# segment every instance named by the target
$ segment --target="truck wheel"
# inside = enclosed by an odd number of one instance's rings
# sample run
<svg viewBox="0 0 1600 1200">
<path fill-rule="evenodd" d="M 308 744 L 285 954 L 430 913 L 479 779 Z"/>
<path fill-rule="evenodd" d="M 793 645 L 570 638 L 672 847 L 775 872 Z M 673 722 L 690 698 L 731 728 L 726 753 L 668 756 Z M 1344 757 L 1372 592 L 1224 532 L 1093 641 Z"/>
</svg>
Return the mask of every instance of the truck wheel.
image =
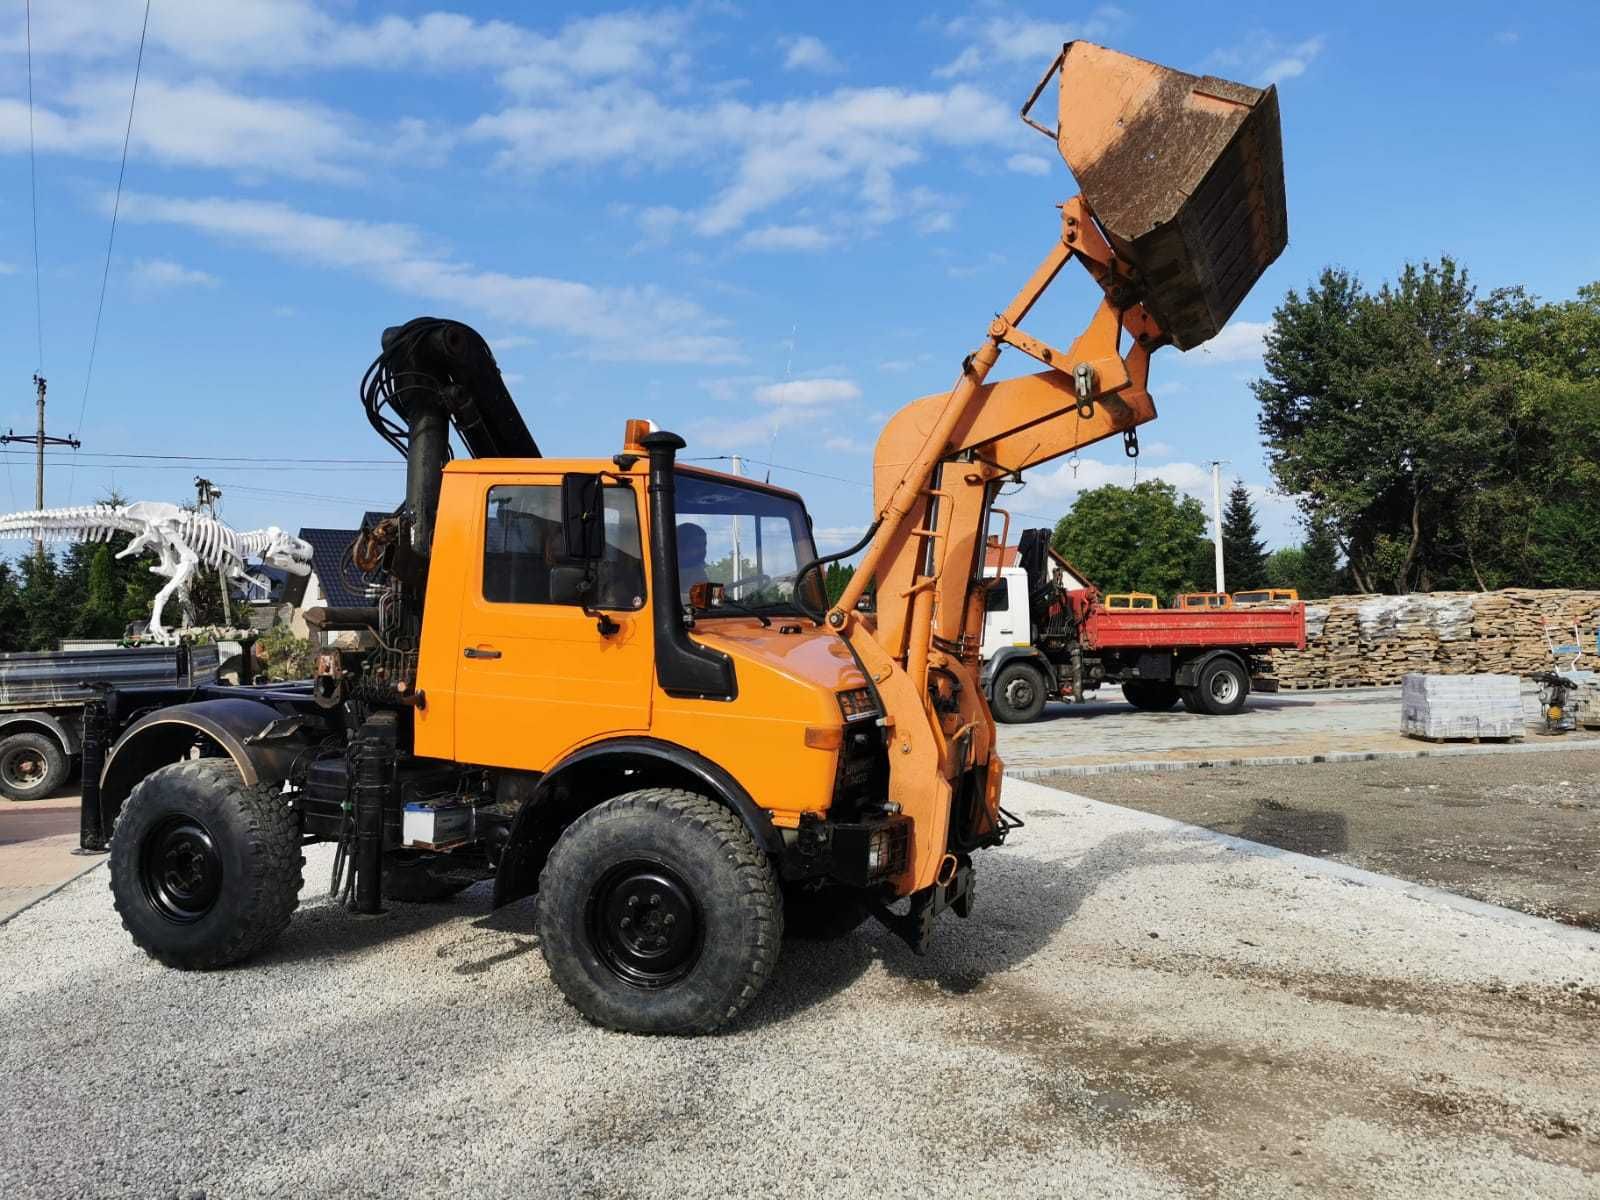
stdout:
<svg viewBox="0 0 1600 1200">
<path fill-rule="evenodd" d="M 1249 676 L 1238 662 L 1229 658 L 1219 658 L 1213 660 L 1201 670 L 1195 691 L 1201 710 L 1212 715 L 1234 715 L 1243 708 L 1249 691 Z"/>
<path fill-rule="evenodd" d="M 1003 666 L 994 678 L 991 688 L 991 707 L 996 719 L 1004 723 L 1025 723 L 1037 719 L 1043 710 L 1046 699 L 1046 681 L 1039 669 L 1027 662 L 1015 662 Z"/>
<path fill-rule="evenodd" d="M 1180 687 L 1179 694 L 1181 703 L 1184 710 L 1189 713 L 1203 715 L 1206 711 L 1202 705 L 1198 689 L 1194 687 Z"/>
<path fill-rule="evenodd" d="M 765 985 L 776 963 L 783 930 L 783 908 L 770 860 L 735 814 L 703 796 L 677 789 L 649 788 L 618 796 L 582 814 L 559 838 L 541 875 L 536 919 L 543 955 L 553 978 L 570 1003 L 594 1023 L 616 1030 L 655 1034 L 709 1034 L 736 1017 Z"/>
<path fill-rule="evenodd" d="M 65 780 L 68 773 L 68 763 L 65 753 L 53 737 L 37 732 L 17 732 L 0 740 L 0 793 L 12 800 L 24 801 L 44 798 L 53 793 Z"/>
<path fill-rule="evenodd" d="M 152 957 L 172 968 L 211 969 L 241 960 L 270 944 L 286 927 L 298 901 L 302 862 L 298 821 L 276 782 L 245 786 L 230 759 L 198 759 L 172 764 L 152 772 L 133 789 L 116 821 L 110 845 L 110 884 L 115 906 L 134 941 Z"/>
<path fill-rule="evenodd" d="M 784 935 L 800 940 L 831 941 L 847 936 L 866 921 L 871 913 L 861 895 L 854 889 L 837 886 L 826 886 L 811 890 L 793 887 L 784 888 Z"/>
<path fill-rule="evenodd" d="M 1124 697 L 1130 704 L 1144 711 L 1155 712 L 1166 712 L 1171 710 L 1180 702 L 1180 691 L 1176 685 L 1159 681 L 1126 681 L 1122 686 Z"/>
</svg>

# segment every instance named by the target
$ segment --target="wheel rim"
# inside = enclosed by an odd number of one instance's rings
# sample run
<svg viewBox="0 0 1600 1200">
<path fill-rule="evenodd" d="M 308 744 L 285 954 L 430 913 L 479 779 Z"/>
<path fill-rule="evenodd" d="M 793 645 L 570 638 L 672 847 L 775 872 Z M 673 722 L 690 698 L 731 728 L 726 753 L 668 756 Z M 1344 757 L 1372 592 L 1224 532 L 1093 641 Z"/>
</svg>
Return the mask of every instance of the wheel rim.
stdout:
<svg viewBox="0 0 1600 1200">
<path fill-rule="evenodd" d="M 1209 685 L 1209 691 L 1212 699 L 1217 703 L 1223 705 L 1231 704 L 1239 694 L 1239 682 L 1231 671 L 1222 670 L 1217 672 L 1212 678 Z"/>
<path fill-rule="evenodd" d="M 140 883 L 150 905 L 167 920 L 180 924 L 188 924 L 203 918 L 214 906 L 220 892 L 223 874 L 221 858 L 207 829 L 192 817 L 176 816 L 161 823 L 145 838 L 140 855 Z"/>
<path fill-rule="evenodd" d="M 687 975 L 699 957 L 702 939 L 702 924 L 697 903 L 681 877 L 663 863 L 645 860 L 630 860 L 611 868 L 591 892 L 587 913 L 590 939 L 604 965 L 621 980 L 639 988 L 652 989 L 668 986 Z"/>
<path fill-rule="evenodd" d="M 1024 710 L 1031 706 L 1035 698 L 1035 690 L 1033 682 L 1024 674 L 1019 674 L 1006 683 L 1003 694 L 1008 705 L 1014 710 Z"/>
<path fill-rule="evenodd" d="M 0 758 L 0 776 L 8 787 L 24 791 L 36 789 L 43 781 L 47 772 L 47 765 L 44 754 L 34 747 L 15 747 Z"/>
</svg>

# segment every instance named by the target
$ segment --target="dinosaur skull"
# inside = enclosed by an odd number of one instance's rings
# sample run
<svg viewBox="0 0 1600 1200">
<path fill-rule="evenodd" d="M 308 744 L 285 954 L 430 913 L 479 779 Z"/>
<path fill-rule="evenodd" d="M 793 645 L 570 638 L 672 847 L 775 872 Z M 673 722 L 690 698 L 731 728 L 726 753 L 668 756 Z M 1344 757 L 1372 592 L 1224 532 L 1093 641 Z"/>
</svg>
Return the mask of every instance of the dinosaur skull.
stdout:
<svg viewBox="0 0 1600 1200">
<path fill-rule="evenodd" d="M 275 526 L 269 526 L 264 531 L 268 536 L 268 542 L 260 554 L 264 562 L 297 575 L 307 575 L 311 570 L 312 548 L 309 543 L 298 537 L 289 534 Z"/>
</svg>

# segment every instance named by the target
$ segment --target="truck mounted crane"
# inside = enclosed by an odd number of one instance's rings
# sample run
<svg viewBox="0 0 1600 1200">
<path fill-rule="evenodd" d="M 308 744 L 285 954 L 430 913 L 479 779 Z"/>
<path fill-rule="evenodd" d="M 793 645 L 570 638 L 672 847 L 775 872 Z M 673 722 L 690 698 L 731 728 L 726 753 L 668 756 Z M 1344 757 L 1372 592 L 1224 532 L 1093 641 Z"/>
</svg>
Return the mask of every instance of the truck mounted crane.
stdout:
<svg viewBox="0 0 1600 1200">
<path fill-rule="evenodd" d="M 739 1015 L 770 977 L 784 933 L 831 937 L 874 917 L 921 953 L 941 911 L 972 912 L 975 851 L 1000 844 L 1017 823 L 1001 807 L 1002 768 L 978 662 L 984 613 L 983 553 L 1000 488 L 1033 466 L 1118 434 L 1131 454 L 1155 410 L 1147 386 L 1150 355 L 1167 344 L 1186 351 L 1215 335 L 1287 241 L 1277 93 L 1172 70 L 1081 41 L 1066 44 L 1021 110 L 1025 122 L 1054 140 L 1082 191 L 1061 205 L 1059 237 L 962 366 L 952 390 L 913 401 L 889 420 L 875 448 L 873 522 L 855 548 L 819 557 L 802 500 L 792 492 L 677 462 L 681 437 L 629 420 L 619 453 L 596 460 L 542 458 L 484 342 L 464 324 L 424 317 L 388 331 L 361 388 L 369 421 L 408 463 L 405 503 L 357 537 L 346 557 L 368 603 L 310 614 L 330 639 L 310 680 L 289 685 L 110 688 L 85 712 L 83 843 L 110 846 L 114 903 L 138 946 L 173 968 L 217 968 L 263 950 L 288 924 L 302 887 L 303 844 L 334 843 L 331 890 L 365 914 L 491 878 L 496 906 L 537 893 L 534 919 L 550 976 L 581 1014 L 609 1028 L 652 1033 L 709 1033 Z M 1022 320 L 1070 261 L 1086 269 L 1102 294 L 1088 325 L 1064 350 L 1023 331 Z M 829 607 L 820 583 L 825 565 L 862 553 L 845 593 Z M 1038 361 L 1041 372 L 990 384 L 987 379 L 1006 346 Z M 1055 129 L 1031 115 L 1053 77 L 1058 83 Z M 857 606 L 875 583 L 875 613 Z M 468 457 L 451 459 L 451 428 Z"/>
</svg>

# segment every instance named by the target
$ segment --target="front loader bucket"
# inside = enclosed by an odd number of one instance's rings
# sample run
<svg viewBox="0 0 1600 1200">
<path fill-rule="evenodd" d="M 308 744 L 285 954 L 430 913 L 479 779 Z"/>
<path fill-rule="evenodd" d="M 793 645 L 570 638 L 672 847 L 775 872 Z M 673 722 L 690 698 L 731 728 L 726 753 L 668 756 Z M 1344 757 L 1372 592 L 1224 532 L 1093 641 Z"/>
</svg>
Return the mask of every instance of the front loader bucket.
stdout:
<svg viewBox="0 0 1600 1200">
<path fill-rule="evenodd" d="M 1134 292 L 1180 349 L 1189 349 L 1216 335 L 1257 280 L 1287 245 L 1287 226 L 1279 113 L 1275 88 L 1258 89 L 1214 77 L 1190 75 L 1079 40 L 1066 45 L 1052 70 L 1060 69 L 1059 129 L 1046 131 L 1026 114 L 1050 77 L 1048 73 L 1022 112 L 1029 124 L 1053 136 L 1087 203 L 1120 256 L 1134 266 L 1140 278 Z"/>
</svg>

